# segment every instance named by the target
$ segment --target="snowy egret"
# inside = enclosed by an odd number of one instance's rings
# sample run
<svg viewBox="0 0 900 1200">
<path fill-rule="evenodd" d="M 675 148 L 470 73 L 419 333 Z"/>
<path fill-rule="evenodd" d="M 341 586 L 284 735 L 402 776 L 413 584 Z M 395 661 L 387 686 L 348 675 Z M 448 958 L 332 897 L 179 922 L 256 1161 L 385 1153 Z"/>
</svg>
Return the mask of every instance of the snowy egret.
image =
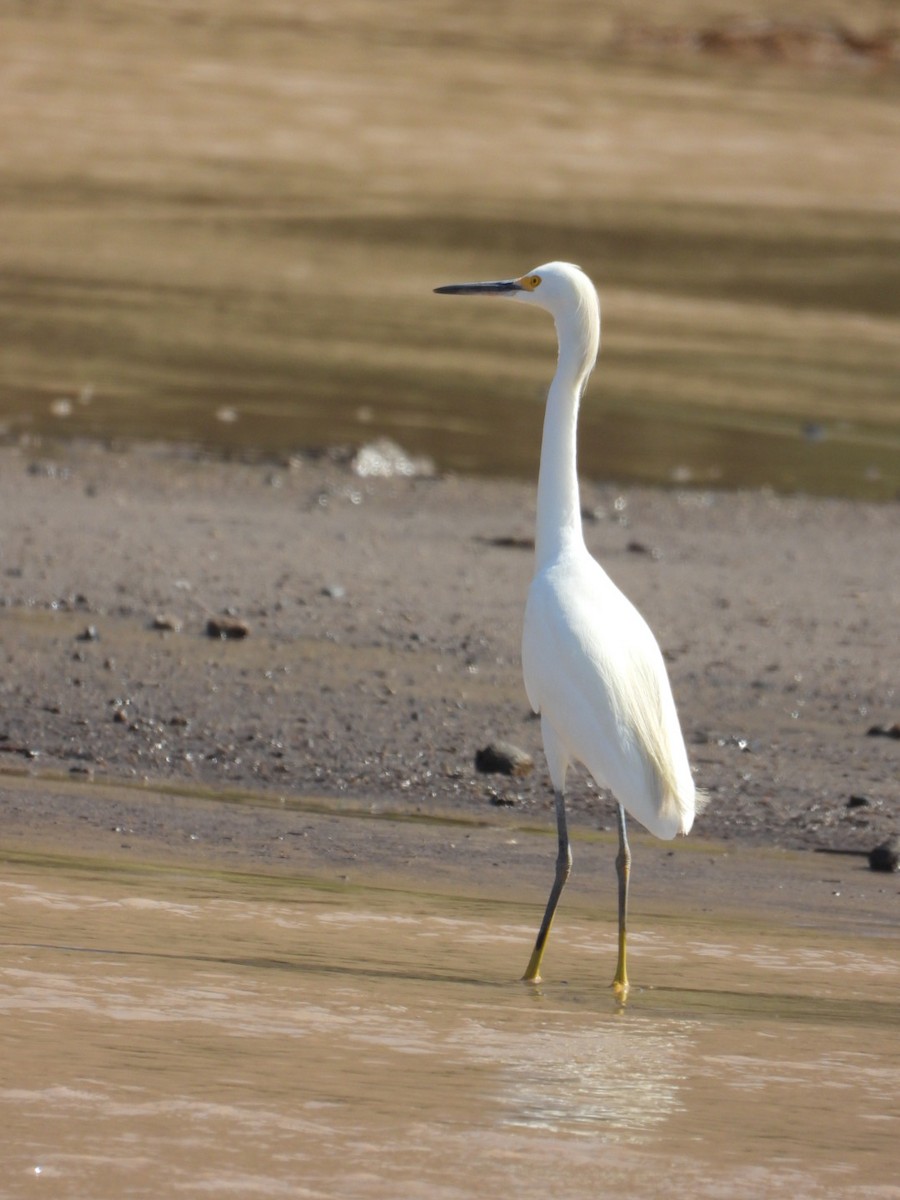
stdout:
<svg viewBox="0 0 900 1200">
<path fill-rule="evenodd" d="M 698 798 L 662 654 L 648 624 L 587 550 L 583 536 L 576 464 L 576 438 L 579 403 L 600 349 L 600 309 L 596 290 L 588 277 L 575 265 L 552 261 L 517 279 L 450 285 L 434 289 L 443 294 L 503 296 L 546 309 L 554 316 L 559 346 L 558 366 L 549 390 L 544 422 L 538 485 L 535 568 L 526 603 L 522 650 L 525 687 L 533 710 L 541 716 L 542 739 L 555 798 L 558 844 L 555 878 L 524 980 L 537 983 L 550 927 L 573 861 L 566 824 L 565 787 L 569 764 L 583 763 L 598 784 L 610 788 L 617 802 L 619 849 L 616 861 L 618 880 L 618 960 L 612 987 L 627 993 L 626 922 L 631 859 L 626 830 L 625 810 L 656 836 L 667 839 L 691 829 Z"/>
</svg>

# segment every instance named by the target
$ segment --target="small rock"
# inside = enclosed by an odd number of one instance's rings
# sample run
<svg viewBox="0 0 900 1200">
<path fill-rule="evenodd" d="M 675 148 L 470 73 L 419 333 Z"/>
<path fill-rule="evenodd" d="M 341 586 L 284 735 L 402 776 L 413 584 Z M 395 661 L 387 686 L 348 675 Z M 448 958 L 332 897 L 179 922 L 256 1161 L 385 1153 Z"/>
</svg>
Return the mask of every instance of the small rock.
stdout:
<svg viewBox="0 0 900 1200">
<path fill-rule="evenodd" d="M 321 590 L 321 595 L 334 599 L 341 599 L 345 597 L 346 593 L 346 589 L 341 584 L 331 584 L 323 587 Z"/>
<path fill-rule="evenodd" d="M 900 739 L 900 722 L 895 722 L 891 725 L 877 725 L 870 727 L 867 731 L 867 736 L 881 736 L 896 739 Z"/>
<path fill-rule="evenodd" d="M 150 629 L 166 632 L 179 633 L 182 631 L 183 625 L 180 619 L 172 615 L 166 614 L 157 614 L 151 622 Z"/>
<path fill-rule="evenodd" d="M 206 625 L 206 635 L 212 638 L 229 639 L 241 639 L 247 637 L 250 631 L 249 626 L 243 621 L 237 618 L 229 617 L 210 617 Z"/>
<path fill-rule="evenodd" d="M 488 545 L 499 548 L 513 549 L 533 551 L 535 547 L 535 541 L 533 537 L 527 536 L 503 535 L 499 535 L 488 538 L 477 538 L 476 540 L 481 541 Z"/>
<path fill-rule="evenodd" d="M 533 758 L 526 752 L 508 742 L 498 741 L 489 744 L 475 753 L 475 767 L 479 772 L 487 774 L 493 773 L 514 776 L 524 776 L 530 774 L 534 767 Z"/>
<path fill-rule="evenodd" d="M 824 440 L 826 436 L 826 430 L 824 426 L 817 422 L 810 421 L 802 425 L 802 435 L 806 441 L 815 443 Z"/>
<path fill-rule="evenodd" d="M 632 540 L 627 543 L 626 548 L 628 552 L 633 553 L 646 555 L 655 561 L 661 560 L 662 555 L 660 550 L 651 547 L 642 542 L 636 540 Z"/>
<path fill-rule="evenodd" d="M 876 871 L 890 872 L 897 871 L 900 864 L 900 836 L 894 835 L 872 849 L 869 854 L 869 868 Z"/>
<path fill-rule="evenodd" d="M 379 477 L 384 478 L 404 477 L 413 478 L 432 478 L 436 473 L 434 461 L 425 456 L 415 457 L 408 455 L 400 446 L 388 439 L 381 438 L 361 447 L 353 458 L 351 466 L 356 475 L 363 478 Z"/>
<path fill-rule="evenodd" d="M 860 795 L 851 795 L 846 803 L 846 807 L 851 809 L 869 806 L 871 802 L 867 797 Z"/>
<path fill-rule="evenodd" d="M 94 625 L 88 625 L 82 632 L 77 635 L 76 640 L 82 642 L 93 642 L 99 640 L 99 633 L 97 629 Z"/>
<path fill-rule="evenodd" d="M 514 807 L 516 802 L 514 797 L 504 794 L 493 792 L 490 796 L 490 804 L 499 807 Z"/>
</svg>

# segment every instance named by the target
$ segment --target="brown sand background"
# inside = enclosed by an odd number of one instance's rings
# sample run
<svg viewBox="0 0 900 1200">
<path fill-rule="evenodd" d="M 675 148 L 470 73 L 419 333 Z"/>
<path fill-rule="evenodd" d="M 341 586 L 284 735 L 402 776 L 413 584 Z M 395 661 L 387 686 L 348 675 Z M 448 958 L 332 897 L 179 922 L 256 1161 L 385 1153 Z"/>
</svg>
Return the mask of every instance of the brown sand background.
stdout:
<svg viewBox="0 0 900 1200">
<path fill-rule="evenodd" d="M 518 273 L 554 257 L 577 261 L 599 282 L 605 310 L 602 369 L 582 411 L 581 466 L 587 478 L 785 488 L 885 500 L 900 492 L 900 423 L 896 390 L 900 321 L 900 158 L 900 56 L 895 5 L 885 0 L 728 4 L 704 0 L 644 4 L 523 1 L 482 5 L 442 0 L 416 5 L 336 0 L 299 6 L 280 1 L 186 0 L 129 4 L 71 1 L 0 8 L 0 197 L 0 320 L 5 331 L 0 386 L 0 425 L 9 435 L 143 437 L 280 453 L 387 435 L 457 471 L 535 477 L 543 395 L 554 350 L 552 325 L 538 315 L 433 299 L 434 284 Z"/>
</svg>

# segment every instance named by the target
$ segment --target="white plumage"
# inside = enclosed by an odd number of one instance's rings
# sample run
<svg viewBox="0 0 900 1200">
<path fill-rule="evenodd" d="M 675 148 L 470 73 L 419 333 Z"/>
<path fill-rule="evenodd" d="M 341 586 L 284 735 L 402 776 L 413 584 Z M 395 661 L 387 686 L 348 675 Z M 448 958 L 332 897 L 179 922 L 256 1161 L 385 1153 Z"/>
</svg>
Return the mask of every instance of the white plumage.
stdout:
<svg viewBox="0 0 900 1200">
<path fill-rule="evenodd" d="M 627 811 L 657 837 L 667 839 L 689 831 L 693 822 L 695 789 L 662 656 L 653 634 L 639 613 L 582 545 L 537 570 L 528 593 L 523 640 L 523 670 L 528 697 L 534 711 L 541 713 L 544 746 L 554 790 L 564 791 L 567 766 L 574 761 L 584 764 L 599 785 L 609 788 Z"/>
<path fill-rule="evenodd" d="M 564 800 L 567 769 L 575 761 L 584 765 L 597 782 L 611 790 L 619 804 L 619 958 L 613 985 L 623 994 L 628 988 L 625 956 L 627 899 L 630 864 L 624 809 L 658 837 L 668 839 L 691 830 L 698 799 L 662 654 L 646 621 L 589 553 L 583 539 L 576 461 L 578 410 L 582 394 L 600 348 L 600 310 L 596 291 L 587 276 L 573 264 L 553 261 L 515 280 L 443 286 L 437 292 L 504 296 L 547 309 L 556 321 L 560 357 L 547 399 L 538 488 L 535 570 L 526 605 L 522 653 L 525 684 L 531 707 L 541 715 L 543 741 L 556 802 L 559 842 L 555 880 L 525 978 L 537 982 L 549 929 L 571 865 Z"/>
</svg>

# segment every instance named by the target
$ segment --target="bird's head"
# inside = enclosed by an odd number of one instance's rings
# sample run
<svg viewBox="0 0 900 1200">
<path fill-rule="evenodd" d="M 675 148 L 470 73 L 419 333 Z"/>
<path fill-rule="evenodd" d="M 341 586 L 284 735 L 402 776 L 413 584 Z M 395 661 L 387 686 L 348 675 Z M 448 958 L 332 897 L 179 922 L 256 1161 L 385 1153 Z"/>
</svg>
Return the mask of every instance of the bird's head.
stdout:
<svg viewBox="0 0 900 1200">
<path fill-rule="evenodd" d="M 505 297 L 545 309 L 553 315 L 559 336 L 561 357 L 565 350 L 575 373 L 584 379 L 594 363 L 599 348 L 600 326 L 600 312 L 598 296 L 590 279 L 578 266 L 564 262 L 551 262 L 535 268 L 521 277 L 505 280 L 447 285 L 434 289 L 438 294 L 479 295 Z"/>
<path fill-rule="evenodd" d="M 597 308 L 596 292 L 589 278 L 578 266 L 564 262 L 551 262 L 535 268 L 521 277 L 504 280 L 446 285 L 433 289 L 438 293 L 444 294 L 493 296 L 510 298 L 546 309 L 558 320 L 583 308 Z"/>
</svg>

